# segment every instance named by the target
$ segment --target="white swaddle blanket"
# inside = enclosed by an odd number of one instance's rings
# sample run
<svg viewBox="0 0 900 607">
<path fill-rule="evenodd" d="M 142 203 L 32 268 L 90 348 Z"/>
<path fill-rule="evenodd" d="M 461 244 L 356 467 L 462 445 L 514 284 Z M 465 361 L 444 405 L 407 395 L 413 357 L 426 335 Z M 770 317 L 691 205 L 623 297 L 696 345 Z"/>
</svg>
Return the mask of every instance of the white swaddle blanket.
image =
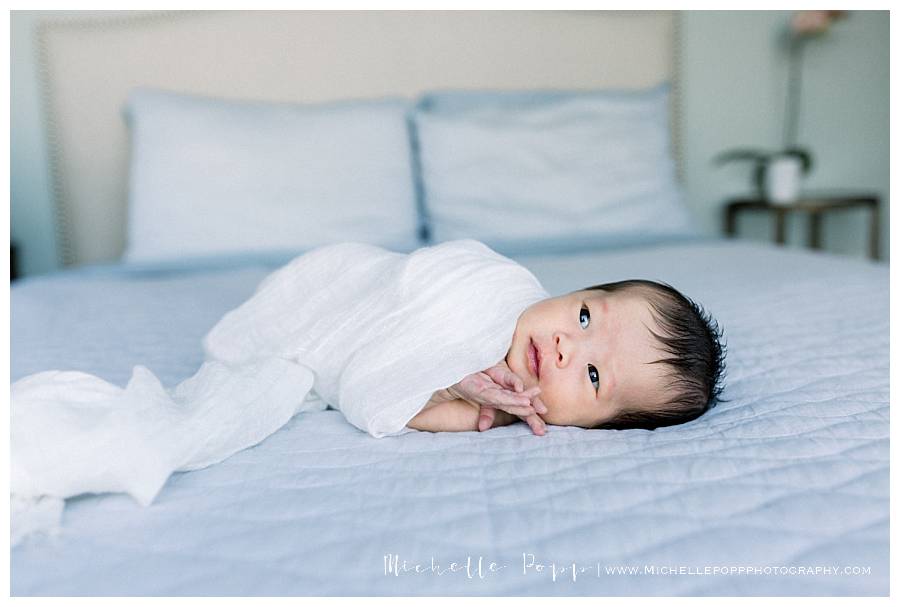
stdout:
<svg viewBox="0 0 900 607">
<path fill-rule="evenodd" d="M 33 531 L 59 526 L 65 498 L 83 493 L 126 492 L 143 505 L 149 505 L 172 472 L 201 469 L 262 441 L 299 412 L 332 407 L 341 411 L 350 423 L 377 438 L 409 432 L 405 424 L 421 410 L 434 392 L 501 361 L 508 351 L 519 315 L 532 303 L 550 296 L 527 269 L 474 240 L 457 240 L 403 254 L 359 243 L 325 246 L 301 256 L 264 278 L 250 299 L 224 316 L 203 339 L 207 359 L 195 375 L 168 391 L 148 369 L 137 365 L 125 389 L 88 374 L 75 371 L 48 371 L 25 377 L 11 386 L 11 544 Z"/>
</svg>

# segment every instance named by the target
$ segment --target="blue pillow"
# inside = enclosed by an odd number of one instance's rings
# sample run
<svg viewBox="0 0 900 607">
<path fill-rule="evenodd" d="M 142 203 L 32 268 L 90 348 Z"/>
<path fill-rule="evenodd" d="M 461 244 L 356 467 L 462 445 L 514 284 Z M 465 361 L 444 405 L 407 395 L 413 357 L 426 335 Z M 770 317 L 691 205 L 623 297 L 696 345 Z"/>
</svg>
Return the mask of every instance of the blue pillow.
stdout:
<svg viewBox="0 0 900 607">
<path fill-rule="evenodd" d="M 647 89 L 552 89 L 489 90 L 483 89 L 475 90 L 453 89 L 432 91 L 422 95 L 417 104 L 418 111 L 448 114 L 452 114 L 488 108 L 511 109 L 521 109 L 554 103 L 578 97 L 628 101 L 638 101 L 643 98 L 653 98 L 664 97 L 668 99 L 671 87 L 669 82 L 662 82 Z"/>
<path fill-rule="evenodd" d="M 408 127 L 410 101 L 401 97 L 312 104 L 223 99 L 141 87 L 130 92 L 124 111 L 131 137 L 128 243 L 125 259 L 130 262 L 151 262 L 291 250 L 306 250 L 333 242 L 358 241 L 401 251 L 413 250 L 420 245 Z"/>
<path fill-rule="evenodd" d="M 493 247 L 504 246 L 523 250 L 540 242 L 628 241 L 631 237 L 644 242 L 649 237 L 693 237 L 701 235 L 682 198 L 670 150 L 669 115 L 669 83 L 663 83 L 645 90 L 612 90 L 436 91 L 421 97 L 413 113 L 414 141 L 417 151 L 419 187 L 432 242 L 474 237 Z"/>
</svg>

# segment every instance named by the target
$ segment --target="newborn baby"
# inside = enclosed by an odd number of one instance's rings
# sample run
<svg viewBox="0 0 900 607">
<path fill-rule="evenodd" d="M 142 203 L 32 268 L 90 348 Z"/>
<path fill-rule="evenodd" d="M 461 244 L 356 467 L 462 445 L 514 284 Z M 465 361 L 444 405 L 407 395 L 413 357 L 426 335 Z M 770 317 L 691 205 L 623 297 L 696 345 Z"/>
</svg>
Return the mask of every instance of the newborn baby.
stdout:
<svg viewBox="0 0 900 607">
<path fill-rule="evenodd" d="M 424 431 L 474 431 L 525 420 L 535 434 L 543 435 L 547 424 L 604 429 L 653 428 L 683 423 L 699 417 L 719 400 L 724 366 L 724 353 L 717 324 L 700 307 L 667 284 L 644 280 L 629 280 L 599 285 L 534 303 L 519 316 L 510 348 L 504 360 L 492 368 L 467 377 L 451 387 L 436 392 L 424 408 L 406 426 Z"/>
</svg>

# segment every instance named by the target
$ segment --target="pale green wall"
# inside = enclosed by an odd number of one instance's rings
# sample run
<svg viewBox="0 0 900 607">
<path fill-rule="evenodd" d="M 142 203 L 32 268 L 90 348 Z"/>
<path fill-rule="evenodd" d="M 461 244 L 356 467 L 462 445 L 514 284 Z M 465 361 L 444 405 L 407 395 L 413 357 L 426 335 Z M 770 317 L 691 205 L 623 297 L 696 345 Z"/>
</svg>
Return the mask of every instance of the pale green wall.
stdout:
<svg viewBox="0 0 900 607">
<path fill-rule="evenodd" d="M 685 185 L 688 199 L 709 233 L 721 232 L 723 199 L 750 191 L 750 171 L 746 164 L 715 168 L 710 161 L 721 150 L 745 146 L 776 149 L 782 144 L 787 75 L 787 57 L 779 41 L 790 17 L 790 11 L 691 11 L 682 13 L 684 104 L 682 130 L 685 154 Z M 851 11 L 848 17 L 835 23 L 825 37 L 809 42 L 804 52 L 802 101 L 797 142 L 813 151 L 816 166 L 803 185 L 812 189 L 860 189 L 881 194 L 881 257 L 889 259 L 889 11 Z M 868 213 L 860 209 L 827 216 L 823 221 L 823 245 L 827 251 L 862 257 L 868 253 Z M 763 240 L 773 237 L 771 222 L 761 215 L 740 217 L 739 232 L 742 237 Z M 806 217 L 794 216 L 788 220 L 788 246 L 803 246 L 806 241 Z"/>
<path fill-rule="evenodd" d="M 787 63 L 777 40 L 791 13 L 784 11 L 687 11 L 682 13 L 683 85 L 684 96 L 682 133 L 685 157 L 685 186 L 688 202 L 709 234 L 721 232 L 721 203 L 728 196 L 749 190 L 749 172 L 743 167 L 714 168 L 709 161 L 719 150 L 746 145 L 774 148 L 781 142 Z M 861 188 L 882 194 L 882 257 L 887 260 L 889 249 L 889 11 L 852 11 L 848 19 L 838 22 L 828 36 L 809 45 L 804 60 L 803 103 L 798 141 L 814 150 L 816 167 L 806 184 L 814 188 Z M 56 249 L 43 120 L 38 89 L 33 34 L 39 11 L 12 11 L 11 16 L 11 236 L 20 246 L 22 270 L 29 275 L 56 269 Z M 828 251 L 864 257 L 867 222 L 861 210 L 825 219 L 823 243 Z M 760 217 L 744 217 L 739 225 L 742 237 L 768 240 L 771 226 Z M 789 246 L 801 246 L 805 238 L 805 224 L 797 217 L 789 223 Z M 57 15 L 88 14 L 61 10 Z"/>
</svg>

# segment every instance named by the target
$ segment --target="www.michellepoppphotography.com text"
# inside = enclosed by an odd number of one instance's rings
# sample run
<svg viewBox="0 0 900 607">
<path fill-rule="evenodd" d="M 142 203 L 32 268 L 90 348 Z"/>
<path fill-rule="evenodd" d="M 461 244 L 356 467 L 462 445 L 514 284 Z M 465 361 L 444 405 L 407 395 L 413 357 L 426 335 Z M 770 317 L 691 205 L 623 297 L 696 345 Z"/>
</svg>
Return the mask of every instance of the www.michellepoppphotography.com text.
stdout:
<svg viewBox="0 0 900 607">
<path fill-rule="evenodd" d="M 583 577 L 679 575 L 755 575 L 778 576 L 842 576 L 871 575 L 871 566 L 828 564 L 782 565 L 710 565 L 706 566 L 667 564 L 613 565 L 597 562 L 589 563 L 540 559 L 535 554 L 523 552 L 520 557 L 513 560 L 493 560 L 480 556 L 466 556 L 462 559 L 441 561 L 432 556 L 429 561 L 402 559 L 399 554 L 387 554 L 383 556 L 383 575 L 397 577 L 411 575 L 457 576 L 472 580 L 481 580 L 500 575 L 542 576 L 554 582 L 565 579 L 574 582 Z"/>
</svg>

